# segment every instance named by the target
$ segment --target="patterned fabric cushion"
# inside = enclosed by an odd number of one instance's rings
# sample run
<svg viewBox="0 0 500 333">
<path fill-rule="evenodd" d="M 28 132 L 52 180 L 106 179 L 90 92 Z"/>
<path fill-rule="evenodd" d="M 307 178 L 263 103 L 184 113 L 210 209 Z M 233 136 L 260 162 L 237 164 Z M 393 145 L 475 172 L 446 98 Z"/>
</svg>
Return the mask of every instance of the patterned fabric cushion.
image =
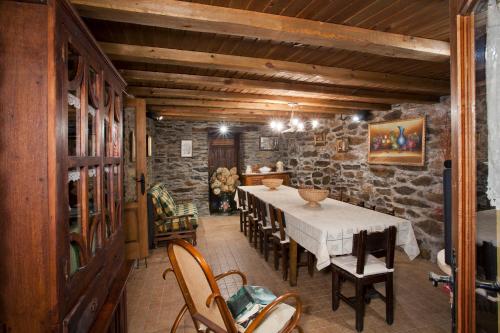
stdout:
<svg viewBox="0 0 500 333">
<path fill-rule="evenodd" d="M 157 217 L 162 218 L 169 216 L 175 215 L 176 209 L 176 205 L 174 200 L 163 184 L 160 183 L 153 186 L 149 191 L 151 194 L 153 203 L 156 213 Z"/>
<path fill-rule="evenodd" d="M 198 212 L 196 206 L 191 202 L 182 203 L 176 204 L 174 200 L 163 183 L 157 183 L 148 191 L 151 195 L 152 201 L 156 215 L 156 219 L 155 223 L 159 232 L 162 233 L 167 232 L 187 230 L 188 228 L 185 218 L 179 218 L 167 219 L 167 217 L 192 214 L 194 215 L 188 219 L 193 228 L 197 228 L 198 216 Z"/>
</svg>

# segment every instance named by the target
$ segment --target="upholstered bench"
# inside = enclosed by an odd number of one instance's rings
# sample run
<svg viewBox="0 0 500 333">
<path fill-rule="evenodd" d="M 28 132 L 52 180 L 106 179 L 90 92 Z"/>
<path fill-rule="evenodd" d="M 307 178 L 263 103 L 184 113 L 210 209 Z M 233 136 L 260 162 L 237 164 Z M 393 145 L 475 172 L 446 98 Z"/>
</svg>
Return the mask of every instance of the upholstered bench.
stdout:
<svg viewBox="0 0 500 333">
<path fill-rule="evenodd" d="M 190 240 L 196 246 L 196 231 L 198 224 L 198 211 L 193 202 L 178 202 L 177 204 L 163 183 L 157 183 L 150 188 L 147 195 L 148 207 L 149 240 L 150 248 L 157 247 L 159 242 L 180 238 Z"/>
</svg>

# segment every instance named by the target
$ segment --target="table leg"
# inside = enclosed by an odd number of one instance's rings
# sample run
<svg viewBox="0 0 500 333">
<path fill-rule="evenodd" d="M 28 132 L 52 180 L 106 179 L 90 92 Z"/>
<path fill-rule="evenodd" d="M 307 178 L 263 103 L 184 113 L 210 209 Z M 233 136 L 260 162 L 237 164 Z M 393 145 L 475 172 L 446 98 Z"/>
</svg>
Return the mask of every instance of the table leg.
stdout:
<svg viewBox="0 0 500 333">
<path fill-rule="evenodd" d="M 297 261 L 298 249 L 297 242 L 290 238 L 289 251 L 289 282 L 291 286 L 296 286 L 297 284 L 298 269 L 297 265 L 298 259 Z"/>
</svg>

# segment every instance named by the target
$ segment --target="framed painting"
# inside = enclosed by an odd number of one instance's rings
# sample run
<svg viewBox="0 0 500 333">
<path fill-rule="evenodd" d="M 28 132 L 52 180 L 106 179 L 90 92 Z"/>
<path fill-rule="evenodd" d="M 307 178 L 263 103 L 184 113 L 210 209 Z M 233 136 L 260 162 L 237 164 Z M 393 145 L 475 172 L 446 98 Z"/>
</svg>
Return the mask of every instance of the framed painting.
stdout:
<svg viewBox="0 0 500 333">
<path fill-rule="evenodd" d="M 192 140 L 181 140 L 181 157 L 192 157 Z"/>
<path fill-rule="evenodd" d="M 425 117 L 418 117 L 420 118 L 407 119 L 369 124 L 368 133 L 369 146 L 368 153 L 368 164 L 400 165 L 423 166 L 425 162 L 425 147 L 426 125 Z"/>
<path fill-rule="evenodd" d="M 279 147 L 279 137 L 271 136 L 261 136 L 260 139 L 260 150 L 263 151 L 277 151 Z"/>
</svg>

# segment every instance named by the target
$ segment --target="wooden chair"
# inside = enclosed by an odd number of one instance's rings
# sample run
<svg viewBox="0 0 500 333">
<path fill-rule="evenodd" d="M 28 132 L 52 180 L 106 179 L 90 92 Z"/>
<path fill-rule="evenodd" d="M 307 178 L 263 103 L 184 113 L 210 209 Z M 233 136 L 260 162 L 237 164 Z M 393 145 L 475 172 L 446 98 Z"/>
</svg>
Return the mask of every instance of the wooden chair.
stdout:
<svg viewBox="0 0 500 333">
<path fill-rule="evenodd" d="M 247 203 L 248 207 L 247 220 L 247 234 L 250 243 L 253 243 L 254 239 L 255 231 L 255 225 L 256 227 L 258 217 L 256 207 L 256 199 L 254 195 L 250 193 L 247 193 Z"/>
<path fill-rule="evenodd" d="M 238 194 L 238 200 L 240 216 L 240 232 L 243 232 L 246 237 L 247 233 L 247 217 L 248 211 L 247 200 L 247 196 L 246 191 L 241 190 L 243 189 L 237 188 Z"/>
<path fill-rule="evenodd" d="M 269 204 L 270 223 L 272 232 L 273 240 L 272 246 L 274 255 L 274 266 L 277 271 L 279 268 L 279 262 L 281 258 L 281 263 L 283 278 L 286 282 L 288 278 L 289 266 L 289 248 L 290 240 L 286 233 L 286 224 L 284 214 L 280 209 L 274 207 L 273 205 Z M 307 258 L 305 263 L 300 262 L 301 254 L 305 250 L 299 246 L 299 252 L 297 258 L 299 267 L 307 266 L 309 275 L 313 277 L 314 271 L 314 263 L 315 259 L 314 254 L 307 252 Z"/>
<path fill-rule="evenodd" d="M 360 207 L 364 207 L 364 200 L 354 197 L 351 196 L 349 200 L 349 203 L 353 205 L 359 206 Z"/>
<path fill-rule="evenodd" d="M 363 331 L 363 322 L 365 306 L 365 302 L 370 301 L 366 297 L 366 292 L 368 289 L 372 290 L 386 302 L 386 321 L 390 326 L 393 322 L 394 305 L 393 292 L 393 278 L 394 256 L 396 237 L 396 227 L 392 226 L 383 231 L 367 234 L 366 230 L 354 235 L 353 244 L 352 255 L 334 257 L 331 259 L 332 277 L 332 310 L 337 310 L 339 306 L 339 300 L 341 299 L 356 310 L 356 331 Z M 355 297 L 349 298 L 341 294 L 341 285 L 343 279 L 353 281 L 355 285 Z M 385 282 L 385 296 L 376 291 L 372 288 L 374 283 Z M 378 259 L 385 256 L 385 262 Z"/>
<path fill-rule="evenodd" d="M 215 276 L 200 252 L 185 240 L 173 240 L 168 247 L 168 255 L 172 266 L 163 273 L 164 280 L 167 273 L 173 271 L 183 296 L 185 303 L 174 322 L 171 333 L 175 333 L 185 313 L 189 311 L 197 332 L 238 333 L 238 329 L 218 286 L 217 281 L 230 275 L 239 275 L 242 279 L 243 285 L 247 284 L 246 276 L 242 273 L 234 270 Z M 302 330 L 298 324 L 302 310 L 302 304 L 298 295 L 294 293 L 287 293 L 277 298 L 263 309 L 245 331 L 245 333 L 287 333 L 297 329 L 300 333 Z M 284 302 L 292 299 L 295 299 L 295 308 Z"/>
<path fill-rule="evenodd" d="M 268 215 L 267 210 L 267 205 L 263 200 L 258 199 L 258 203 L 260 208 L 259 210 L 258 233 L 259 239 L 260 251 L 264 256 L 265 260 L 267 261 L 269 257 L 269 252 L 272 242 L 272 229 Z"/>
</svg>

